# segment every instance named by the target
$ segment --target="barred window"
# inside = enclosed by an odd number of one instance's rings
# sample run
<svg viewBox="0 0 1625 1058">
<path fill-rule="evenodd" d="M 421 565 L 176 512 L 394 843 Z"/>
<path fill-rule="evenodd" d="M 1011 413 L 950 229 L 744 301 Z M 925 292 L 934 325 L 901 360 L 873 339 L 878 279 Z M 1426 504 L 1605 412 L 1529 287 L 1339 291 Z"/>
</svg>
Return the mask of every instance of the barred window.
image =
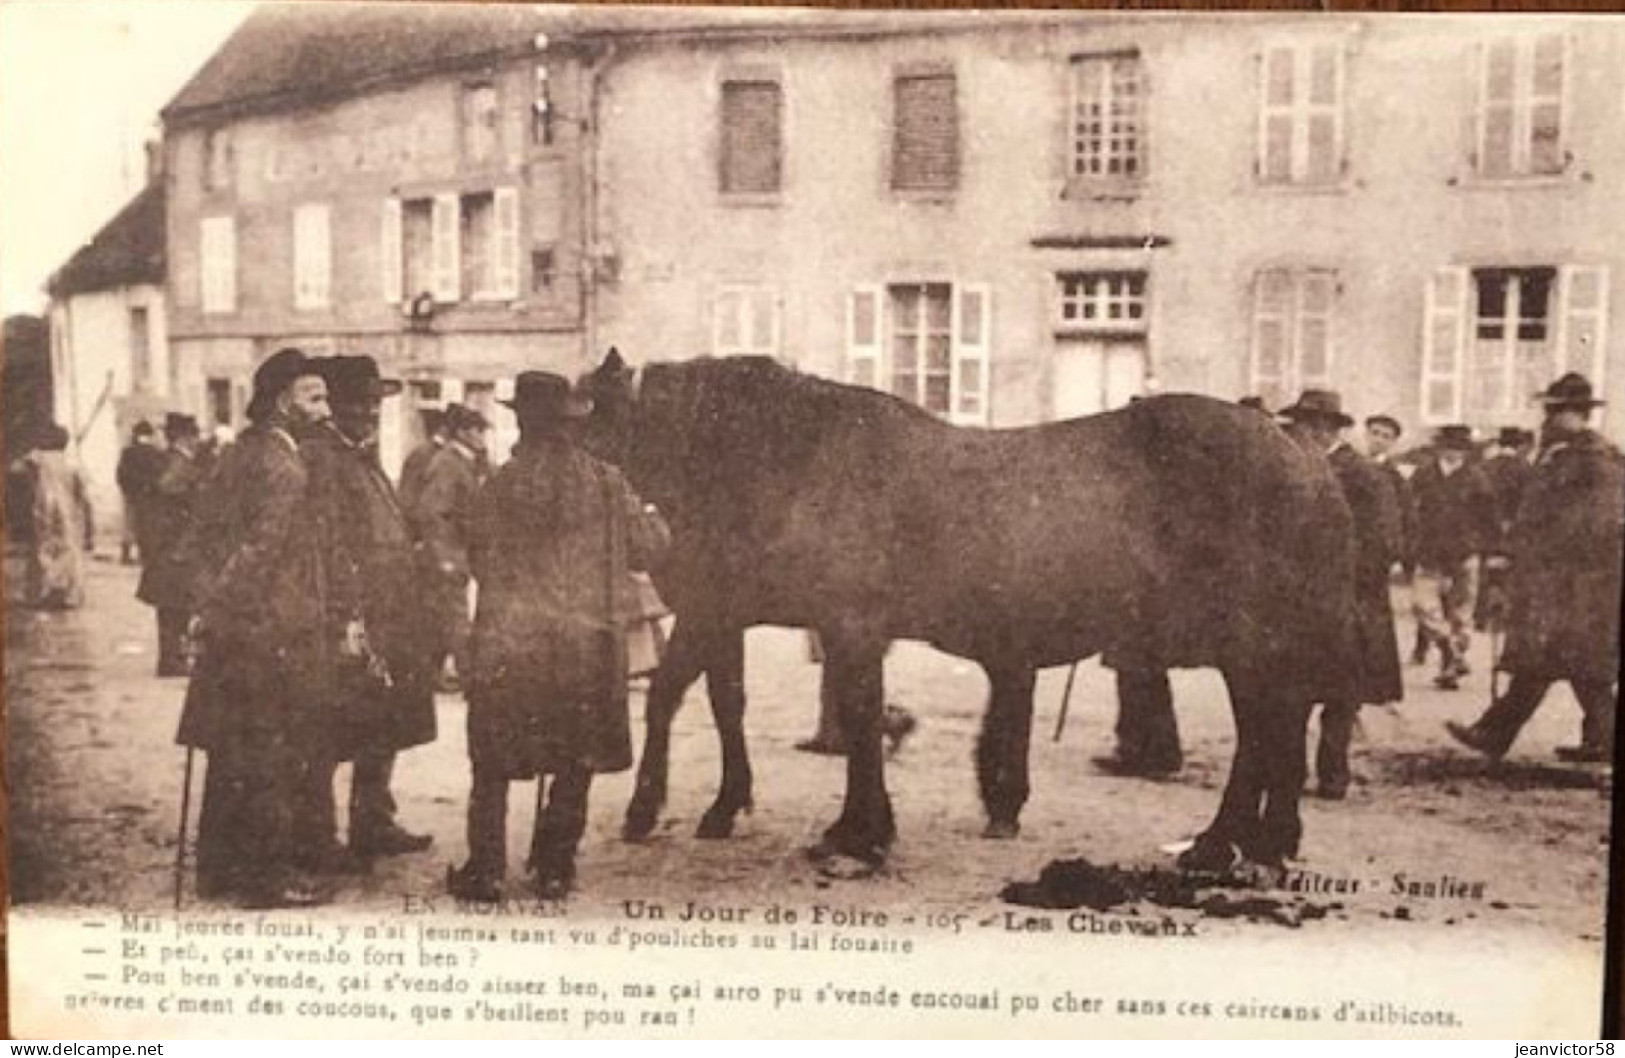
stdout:
<svg viewBox="0 0 1625 1058">
<path fill-rule="evenodd" d="M 1138 53 L 1103 56 L 1077 56 L 1072 61 L 1071 156 L 1070 174 L 1075 179 L 1132 179 L 1144 175 L 1143 67 Z"/>
<path fill-rule="evenodd" d="M 1058 306 L 1056 325 L 1063 331 L 1105 331 L 1144 332 L 1147 327 L 1146 298 L 1146 274 L 1138 272 L 1074 272 L 1060 274 L 1057 278 Z"/>
</svg>

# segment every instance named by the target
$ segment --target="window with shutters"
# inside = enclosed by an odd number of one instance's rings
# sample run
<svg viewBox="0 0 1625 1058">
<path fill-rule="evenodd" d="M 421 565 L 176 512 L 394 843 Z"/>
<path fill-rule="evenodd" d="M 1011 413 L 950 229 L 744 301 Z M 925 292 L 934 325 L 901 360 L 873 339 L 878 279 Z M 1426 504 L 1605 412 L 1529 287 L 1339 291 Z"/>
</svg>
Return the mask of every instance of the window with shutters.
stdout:
<svg viewBox="0 0 1625 1058">
<path fill-rule="evenodd" d="M 132 385 L 137 388 L 145 387 L 150 382 L 152 373 L 151 342 L 151 328 L 148 308 L 144 306 L 131 306 L 128 310 L 130 367 Z"/>
<path fill-rule="evenodd" d="M 1550 33 L 1529 37 L 1500 39 L 1483 45 L 1478 57 L 1475 169 L 1480 178 L 1497 179 L 1561 174 L 1570 161 L 1564 140 L 1566 96 L 1569 67 L 1567 38 L 1563 34 Z"/>
<path fill-rule="evenodd" d="M 1601 388 L 1605 364 L 1608 277 L 1607 268 L 1583 265 L 1440 269 L 1430 280 L 1427 290 L 1421 400 L 1423 419 L 1431 423 L 1460 421 L 1489 426 L 1536 419 L 1530 397 L 1566 371 L 1579 371 Z"/>
<path fill-rule="evenodd" d="M 893 84 L 893 132 L 891 159 L 891 186 L 895 191 L 916 192 L 950 192 L 957 188 L 960 162 L 959 127 L 956 80 L 952 72 L 943 70 L 898 73 Z"/>
<path fill-rule="evenodd" d="M 720 105 L 719 190 L 725 195 L 772 195 L 781 191 L 783 175 L 782 132 L 783 110 L 782 86 L 775 80 L 757 79 L 725 80 L 721 87 Z"/>
<path fill-rule="evenodd" d="M 1253 295 L 1253 335 L 1249 392 L 1262 396 L 1267 407 L 1286 407 L 1305 388 L 1332 388 L 1334 322 L 1338 286 L 1336 274 L 1328 269 L 1278 269 L 1261 270 L 1255 277 Z"/>
<path fill-rule="evenodd" d="M 1260 103 L 1256 170 L 1261 183 L 1271 185 L 1326 185 L 1340 182 L 1344 172 L 1344 89 L 1345 67 L 1343 46 L 1333 42 L 1279 44 L 1266 49 L 1260 59 Z"/>
<path fill-rule="evenodd" d="M 403 271 L 403 292 L 405 298 L 410 299 L 434 291 L 433 274 L 433 200 L 428 198 L 402 201 L 400 211 L 400 229 L 397 235 L 401 247 L 399 258 Z"/>
<path fill-rule="evenodd" d="M 1142 61 L 1137 51 L 1104 55 L 1075 55 L 1071 62 L 1071 86 L 1069 178 L 1073 183 L 1083 185 L 1132 182 L 1143 177 L 1145 170 L 1145 133 Z"/>
<path fill-rule="evenodd" d="M 224 216 L 203 218 L 200 229 L 200 247 L 201 309 L 206 314 L 230 313 L 236 311 L 236 233 L 234 217 Z"/>
<path fill-rule="evenodd" d="M 712 302 L 713 328 L 713 354 L 717 356 L 746 355 L 778 356 L 781 330 L 780 302 L 776 291 L 769 286 L 738 284 L 718 287 Z"/>
<path fill-rule="evenodd" d="M 331 267 L 330 212 L 326 204 L 305 204 L 296 208 L 294 214 L 294 280 L 295 306 L 299 309 L 320 309 L 330 306 Z"/>
<path fill-rule="evenodd" d="M 486 81 L 463 85 L 461 101 L 461 126 L 464 160 L 474 165 L 483 165 L 494 161 L 498 155 L 500 114 L 498 94 L 495 85 Z"/>
<path fill-rule="evenodd" d="M 923 282 L 860 288 L 851 294 L 848 304 L 848 346 L 847 377 L 852 383 L 883 389 L 957 423 L 986 424 L 989 411 L 990 322 L 988 288 L 982 285 Z"/>
</svg>

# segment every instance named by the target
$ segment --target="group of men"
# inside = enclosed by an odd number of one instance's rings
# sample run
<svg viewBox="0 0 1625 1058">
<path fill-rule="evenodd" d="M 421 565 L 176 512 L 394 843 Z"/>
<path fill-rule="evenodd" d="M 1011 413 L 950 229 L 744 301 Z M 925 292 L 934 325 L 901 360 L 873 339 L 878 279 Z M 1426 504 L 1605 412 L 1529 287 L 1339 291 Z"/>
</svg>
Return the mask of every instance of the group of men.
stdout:
<svg viewBox="0 0 1625 1058">
<path fill-rule="evenodd" d="M 142 596 L 159 608 L 161 629 L 189 626 L 198 646 L 177 740 L 208 755 L 195 855 L 199 894 L 258 908 L 309 906 L 330 896 L 327 876 L 365 871 L 375 857 L 423 851 L 432 840 L 400 827 L 390 786 L 397 753 L 436 738 L 435 693 L 451 657 L 466 694 L 473 779 L 469 815 L 470 862 L 450 876 L 458 895 L 495 900 L 505 872 L 505 796 L 509 780 L 554 776 L 550 799 L 539 809 L 531 863 L 539 892 L 556 896 L 571 885 L 592 773 L 630 766 L 624 647 L 625 577 L 663 544 L 663 527 L 614 470 L 580 451 L 572 436 L 581 408 L 567 379 L 540 371 L 520 374 L 511 403 L 521 432 L 513 459 L 492 475 L 484 458 L 488 423 L 478 411 L 454 404 L 405 467 L 398 491 L 379 464 L 377 441 L 383 401 L 401 391 L 368 356 L 316 358 L 285 348 L 258 367 L 248 411 L 249 425 L 193 497 L 166 584 L 142 585 Z M 339 842 L 334 774 L 341 763 L 352 763 L 346 844 Z M 477 613 L 469 630 L 469 578 L 479 582 Z"/>
<path fill-rule="evenodd" d="M 1545 413 L 1538 435 L 1512 427 L 1500 431 L 1493 455 L 1480 460 L 1469 426 L 1443 426 L 1411 475 L 1401 472 L 1394 450 L 1403 429 L 1394 417 L 1376 414 L 1365 421 L 1366 454 L 1357 453 L 1343 435 L 1354 423 L 1334 391 L 1310 389 L 1274 417 L 1295 442 L 1327 459 L 1351 509 L 1356 537 L 1355 616 L 1359 678 L 1349 701 L 1322 703 L 1315 792 L 1326 799 L 1343 799 L 1350 783 L 1349 744 L 1359 705 L 1397 702 L 1403 692 L 1390 589 L 1395 569 L 1409 586 L 1418 629 L 1411 661 L 1421 666 L 1435 647 L 1441 660 L 1435 686 L 1448 691 L 1459 690 L 1474 629 L 1507 636 L 1491 665 L 1510 675 L 1510 685 L 1471 726 L 1446 722 L 1453 738 L 1493 758 L 1503 757 L 1554 681 L 1569 681 L 1582 708 L 1581 741 L 1558 749 L 1559 758 L 1575 762 L 1611 762 L 1619 659 L 1621 564 L 1625 557 L 1625 459 L 1587 424 L 1600 401 L 1585 378 L 1570 372 L 1535 397 Z M 1116 669 L 1120 704 L 1115 753 L 1096 762 L 1113 773 L 1160 777 L 1180 770 L 1182 755 L 1167 675 L 1109 655 L 1105 662 Z M 1263 413 L 1262 402 L 1251 397 L 1243 403 Z"/>
</svg>

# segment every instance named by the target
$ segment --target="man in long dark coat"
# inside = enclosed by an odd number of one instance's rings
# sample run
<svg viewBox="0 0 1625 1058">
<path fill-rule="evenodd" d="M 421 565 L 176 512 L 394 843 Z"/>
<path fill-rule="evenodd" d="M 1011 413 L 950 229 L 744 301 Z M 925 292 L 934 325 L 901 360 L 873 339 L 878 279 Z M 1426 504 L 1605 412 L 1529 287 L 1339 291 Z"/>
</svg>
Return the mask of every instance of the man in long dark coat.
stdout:
<svg viewBox="0 0 1625 1058">
<path fill-rule="evenodd" d="M 1508 643 L 1500 666 L 1512 676 L 1507 690 L 1471 727 L 1449 722 L 1446 727 L 1460 742 L 1493 758 L 1503 757 L 1555 681 L 1568 680 L 1583 711 L 1580 745 L 1558 748 L 1558 757 L 1574 762 L 1612 761 L 1620 643 L 1621 564 L 1625 559 L 1625 468 L 1620 453 L 1587 426 L 1589 415 L 1603 401 L 1595 399 L 1589 381 L 1573 373 L 1561 377 L 1539 396 L 1546 410 L 1538 454 L 1513 531 Z"/>
<path fill-rule="evenodd" d="M 1354 421 L 1342 411 L 1340 396 L 1333 391 L 1304 390 L 1297 403 L 1279 413 L 1289 422 L 1288 435 L 1308 450 L 1324 453 L 1336 474 L 1353 517 L 1356 539 L 1355 597 L 1359 674 L 1353 699 L 1322 702 L 1316 769 L 1319 796 L 1335 800 L 1345 798 L 1350 779 L 1348 758 L 1350 741 L 1360 704 L 1399 701 L 1403 694 L 1398 652 L 1389 592 L 1389 572 L 1399 552 L 1401 520 L 1395 493 L 1379 468 L 1352 449 L 1340 435 Z"/>
<path fill-rule="evenodd" d="M 141 576 L 136 597 L 155 608 L 158 628 L 157 675 L 162 678 L 187 676 L 191 668 L 183 647 L 186 626 L 192 610 L 191 572 L 183 542 L 190 532 L 196 495 L 203 481 L 204 471 L 197 457 L 200 430 L 196 421 L 191 415 L 172 413 L 166 416 L 164 431 L 167 443 L 162 466 L 146 503 L 147 539 L 143 544 Z"/>
<path fill-rule="evenodd" d="M 447 442 L 429 460 L 415 499 L 407 508 L 418 543 L 425 588 L 440 635 L 434 649 L 436 669 L 440 668 L 449 654 L 460 670 L 469 633 L 468 599 L 469 569 L 469 521 L 476 494 L 480 488 L 489 423 L 476 411 L 458 404 L 448 409 L 446 422 Z"/>
<path fill-rule="evenodd" d="M 332 700 L 333 661 L 346 618 L 332 601 L 335 585 L 306 504 L 308 476 L 296 436 L 329 417 L 325 382 L 300 350 L 284 348 L 257 369 L 247 428 L 219 467 L 198 503 L 190 540 L 197 574 L 192 589 L 202 646 L 182 714 L 177 742 L 208 753 L 195 861 L 200 896 L 231 896 L 248 908 L 310 906 L 326 898 L 298 866 L 293 834 L 297 795 L 308 786 L 309 763 L 326 734 L 315 722 L 317 708 Z"/>
<path fill-rule="evenodd" d="M 663 521 L 640 502 L 618 470 L 583 452 L 570 437 L 571 420 L 584 417 L 590 408 L 560 375 L 528 371 L 517 377 L 513 402 L 521 437 L 512 458 L 480 493 L 472 523 L 471 550 L 479 591 L 466 683 L 472 786 L 468 815 L 469 860 L 449 875 L 449 889 L 461 899 L 498 900 L 506 867 L 505 823 L 508 785 L 513 780 L 551 781 L 544 810 L 538 813 L 532 847 L 538 895 L 554 899 L 568 890 L 574 879 L 576 849 L 585 827 L 589 787 L 594 773 L 622 771 L 632 765 L 624 624 L 637 611 L 628 589 L 628 569 L 643 569 L 669 539 Z"/>
<path fill-rule="evenodd" d="M 164 452 L 158 445 L 156 431 L 150 423 L 144 420 L 133 427 L 130 443 L 122 450 L 114 475 L 123 501 L 123 522 L 120 545 L 120 562 L 126 565 L 133 564 L 132 549 L 143 565 L 148 559 L 147 527 L 149 504 L 158 478 L 164 467 Z"/>
<path fill-rule="evenodd" d="M 1372 463 L 1383 475 L 1393 493 L 1400 519 L 1397 559 L 1407 580 L 1414 571 L 1414 553 L 1416 530 L 1416 512 L 1409 482 L 1398 466 L 1394 457 L 1394 450 L 1403 432 L 1403 427 L 1395 417 L 1385 414 L 1367 416 L 1364 422 L 1366 434 L 1366 453 Z"/>
<path fill-rule="evenodd" d="M 340 669 L 337 700 L 332 705 L 334 735 L 317 775 L 313 817 L 304 836 L 317 863 L 333 863 L 337 852 L 333 800 L 333 773 L 340 761 L 353 761 L 348 818 L 349 853 L 365 858 L 423 851 L 433 838 L 408 832 L 395 821 L 396 806 L 390 787 L 397 752 L 435 739 L 433 629 L 426 617 L 411 533 L 392 487 L 379 462 L 377 442 L 382 400 L 401 391 L 399 381 L 381 379 L 376 361 L 365 356 L 328 358 L 317 362 L 327 383 L 333 412 L 332 425 L 301 445 L 310 470 L 312 499 L 335 538 L 335 548 L 352 566 L 366 640 Z"/>
<path fill-rule="evenodd" d="M 1474 616 L 1474 627 L 1479 630 L 1499 631 L 1504 629 L 1508 570 L 1510 563 L 1512 535 L 1524 492 L 1532 472 L 1533 432 L 1516 427 L 1505 427 L 1498 435 L 1495 453 L 1483 462 L 1482 471 L 1492 490 L 1495 500 L 1495 534 L 1485 553 Z"/>
<path fill-rule="evenodd" d="M 1471 462 L 1473 446 L 1470 428 L 1460 424 L 1443 427 L 1436 436 L 1434 460 L 1420 468 L 1410 482 L 1417 507 L 1416 574 L 1413 580 L 1414 609 L 1427 641 L 1441 649 L 1440 671 L 1434 682 L 1442 689 L 1455 690 L 1468 671 L 1466 656 L 1469 649 L 1476 592 L 1478 560 L 1495 539 L 1495 496 L 1481 469 Z"/>
<path fill-rule="evenodd" d="M 406 513 L 409 520 L 414 518 L 428 465 L 436 454 L 444 447 L 447 440 L 446 429 L 447 411 L 439 409 L 426 409 L 421 414 L 427 438 L 408 454 L 403 463 L 399 478 L 398 496 L 399 504 Z M 461 408 L 455 404 L 450 407 Z"/>
</svg>

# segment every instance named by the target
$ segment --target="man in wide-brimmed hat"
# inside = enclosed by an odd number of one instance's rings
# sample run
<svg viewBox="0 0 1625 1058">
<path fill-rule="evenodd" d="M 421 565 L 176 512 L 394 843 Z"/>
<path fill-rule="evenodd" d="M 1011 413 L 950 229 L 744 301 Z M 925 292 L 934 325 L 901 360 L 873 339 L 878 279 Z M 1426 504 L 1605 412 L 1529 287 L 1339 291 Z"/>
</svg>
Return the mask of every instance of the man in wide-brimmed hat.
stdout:
<svg viewBox="0 0 1625 1058">
<path fill-rule="evenodd" d="M 1419 626 L 1419 653 L 1425 661 L 1426 648 L 1436 646 L 1440 649 L 1440 670 L 1434 682 L 1440 689 L 1455 690 L 1468 671 L 1466 658 L 1470 642 L 1480 556 L 1494 544 L 1496 534 L 1494 490 L 1480 468 L 1472 462 L 1475 446 L 1470 426 L 1454 424 L 1442 427 L 1435 435 L 1433 460 L 1420 467 L 1410 482 L 1416 505 L 1416 573 L 1413 579 L 1413 606 Z"/>
<path fill-rule="evenodd" d="M 1545 410 L 1539 449 L 1511 534 L 1510 614 L 1507 647 L 1500 666 L 1512 676 L 1507 690 L 1473 725 L 1446 724 L 1452 734 L 1463 743 L 1496 759 L 1505 754 L 1554 681 L 1568 680 L 1583 711 L 1580 744 L 1557 749 L 1560 759 L 1601 763 L 1613 760 L 1620 640 L 1621 563 L 1625 558 L 1625 466 L 1618 451 L 1587 426 L 1591 413 L 1602 404 L 1584 377 L 1570 372 L 1535 397 Z"/>
<path fill-rule="evenodd" d="M 1317 793 L 1334 801 L 1345 798 L 1350 781 L 1349 747 L 1360 704 L 1377 704 L 1401 700 L 1403 692 L 1388 583 L 1389 571 L 1399 552 L 1401 523 L 1398 501 L 1382 471 L 1343 440 L 1342 433 L 1354 420 L 1343 411 L 1340 395 L 1331 390 L 1307 389 L 1295 404 L 1279 412 L 1289 435 L 1304 448 L 1325 456 L 1335 473 L 1352 514 L 1356 539 L 1354 599 L 1359 671 L 1350 700 L 1323 702 L 1320 717 L 1320 737 L 1316 757 Z"/>
<path fill-rule="evenodd" d="M 194 500 L 203 480 L 203 470 L 197 458 L 200 430 L 194 416 L 172 412 L 167 414 L 163 429 L 167 444 L 148 502 L 146 536 L 137 598 L 155 608 L 158 627 L 157 675 L 162 678 L 188 676 L 190 668 L 183 645 L 185 629 L 191 612 L 190 575 L 183 543 L 191 527 Z"/>
<path fill-rule="evenodd" d="M 329 417 L 326 385 L 315 364 L 297 348 L 281 349 L 257 368 L 248 414 L 251 420 L 196 502 L 188 561 L 196 572 L 189 587 L 202 646 L 182 714 L 178 742 L 208 753 L 196 858 L 199 895 L 227 896 L 253 908 L 309 906 L 327 897 L 296 864 L 293 834 L 296 797 L 304 787 L 313 755 L 311 716 L 332 701 L 332 657 L 342 631 L 336 621 L 321 543 L 306 503 L 308 476 L 298 439 Z"/>
<path fill-rule="evenodd" d="M 540 792 L 530 857 L 538 896 L 561 897 L 574 883 L 576 849 L 584 831 L 592 775 L 623 770 L 632 765 L 624 624 L 636 607 L 628 592 L 628 570 L 644 568 L 668 538 L 664 523 L 632 491 L 619 471 L 587 454 L 573 441 L 572 426 L 588 414 L 591 406 L 560 374 L 526 371 L 516 379 L 512 402 L 521 435 L 512 457 L 480 492 L 471 525 L 471 558 L 479 589 L 468 670 L 464 671 L 472 781 L 468 818 L 469 860 L 447 877 L 450 890 L 460 898 L 487 901 L 500 898 L 506 866 L 506 802 L 509 782 L 534 778 L 550 787 Z"/>
<path fill-rule="evenodd" d="M 469 632 L 468 597 L 468 521 L 475 497 L 485 476 L 487 440 L 490 424 L 478 410 L 456 403 L 447 408 L 444 425 L 447 441 L 427 462 L 415 500 L 406 508 L 419 547 L 420 562 L 439 634 L 434 648 L 436 669 L 442 668 L 450 658 L 459 672 L 467 659 L 463 656 Z M 441 689 L 454 690 L 449 674 Z"/>
<path fill-rule="evenodd" d="M 390 787 L 397 752 L 435 739 L 433 632 L 423 601 L 411 530 L 379 461 L 377 442 L 384 399 L 401 393 L 401 382 L 381 377 L 377 362 L 370 356 L 338 356 L 319 361 L 333 408 L 332 428 L 308 440 L 302 447 L 311 473 L 311 493 L 316 512 L 353 570 L 361 636 L 347 639 L 334 701 L 304 823 L 301 854 L 314 869 L 348 870 L 359 860 L 422 851 L 433 842 L 429 836 L 409 833 L 396 822 L 396 806 Z M 353 761 L 348 817 L 348 850 L 337 845 L 333 774 L 342 761 Z"/>
</svg>

